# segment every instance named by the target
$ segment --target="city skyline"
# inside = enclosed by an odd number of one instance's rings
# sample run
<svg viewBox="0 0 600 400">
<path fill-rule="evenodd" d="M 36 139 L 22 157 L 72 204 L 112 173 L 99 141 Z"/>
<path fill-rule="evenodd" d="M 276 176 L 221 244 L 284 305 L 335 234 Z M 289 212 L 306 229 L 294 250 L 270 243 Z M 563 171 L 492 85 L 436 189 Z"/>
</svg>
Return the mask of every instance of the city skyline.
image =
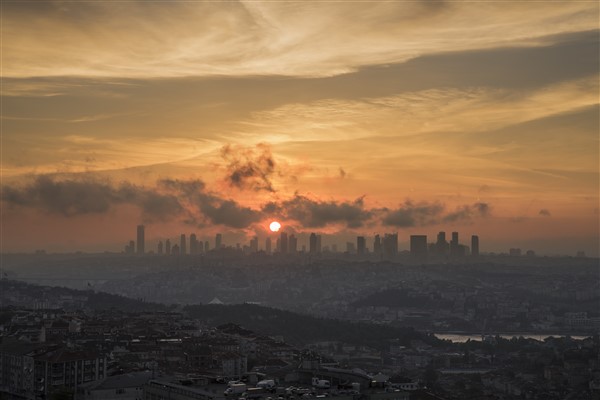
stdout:
<svg viewBox="0 0 600 400">
<path fill-rule="evenodd" d="M 340 251 L 356 237 L 396 232 L 406 250 L 412 236 L 457 231 L 482 237 L 482 252 L 520 248 L 538 253 L 599 256 L 599 30 L 597 2 L 326 2 L 128 2 L 2 2 L 2 73 L 1 252 L 121 251 L 132 238 L 144 243 L 141 252 L 156 248 L 159 239 L 180 250 L 194 231 L 202 241 L 219 233 L 234 243 L 247 243 L 257 235 L 264 242 L 270 221 L 277 220 L 296 238 L 313 232 L 340 237 Z M 147 227 L 142 241 L 130 232 L 137 224 Z"/>
</svg>

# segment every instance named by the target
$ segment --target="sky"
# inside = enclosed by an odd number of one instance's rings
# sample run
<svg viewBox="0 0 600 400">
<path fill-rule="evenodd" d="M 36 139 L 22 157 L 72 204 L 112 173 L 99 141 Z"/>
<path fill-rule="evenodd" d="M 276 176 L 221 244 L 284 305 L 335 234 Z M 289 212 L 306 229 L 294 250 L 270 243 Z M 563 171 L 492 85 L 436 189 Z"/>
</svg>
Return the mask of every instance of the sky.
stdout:
<svg viewBox="0 0 600 400">
<path fill-rule="evenodd" d="M 2 251 L 120 251 L 135 235 L 136 224 L 145 224 L 148 249 L 159 240 L 192 233 L 207 239 L 220 231 L 230 243 L 267 237 L 269 221 L 279 220 L 285 230 L 301 235 L 320 231 L 329 242 L 352 240 L 356 236 L 398 232 L 401 250 L 411 234 L 426 234 L 433 242 L 438 231 L 459 231 L 464 245 L 478 233 L 482 252 L 506 252 L 511 246 L 534 250 L 539 254 L 599 255 L 599 3 L 595 1 L 134 1 L 3 1 L 1 33 Z"/>
</svg>

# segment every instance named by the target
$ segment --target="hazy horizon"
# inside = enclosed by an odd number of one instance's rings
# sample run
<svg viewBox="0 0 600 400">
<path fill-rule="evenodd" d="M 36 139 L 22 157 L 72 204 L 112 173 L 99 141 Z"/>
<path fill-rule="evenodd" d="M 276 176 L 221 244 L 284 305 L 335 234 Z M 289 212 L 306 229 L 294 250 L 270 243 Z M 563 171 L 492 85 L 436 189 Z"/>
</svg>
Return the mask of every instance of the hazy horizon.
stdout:
<svg viewBox="0 0 600 400">
<path fill-rule="evenodd" d="M 458 231 L 465 245 L 473 234 L 480 236 L 482 252 L 507 252 L 511 246 L 534 251 L 539 255 L 599 255 L 599 43 L 599 2 L 306 2 L 2 2 L 2 239 L 1 252 L 120 251 L 135 235 L 135 225 L 146 224 L 147 251 L 154 250 L 156 241 L 193 233 L 214 243 L 214 235 L 221 231 L 229 244 L 245 243 L 254 236 L 267 237 L 269 221 L 277 220 L 291 232 L 339 237 L 338 246 L 357 236 L 398 232 L 401 251 L 408 248 L 409 235 L 426 234 L 432 243 L 438 231 Z"/>
</svg>

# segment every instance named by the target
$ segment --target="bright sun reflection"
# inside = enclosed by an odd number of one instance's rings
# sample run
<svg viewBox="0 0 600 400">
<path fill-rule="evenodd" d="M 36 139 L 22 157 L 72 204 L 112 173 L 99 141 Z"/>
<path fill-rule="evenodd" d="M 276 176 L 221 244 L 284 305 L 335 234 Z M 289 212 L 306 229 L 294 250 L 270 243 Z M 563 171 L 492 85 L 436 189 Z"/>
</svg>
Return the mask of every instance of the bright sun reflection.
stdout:
<svg viewBox="0 0 600 400">
<path fill-rule="evenodd" d="M 275 221 L 274 221 L 270 223 L 269 227 L 272 232 L 277 232 L 281 228 L 281 224 L 279 222 Z"/>
</svg>

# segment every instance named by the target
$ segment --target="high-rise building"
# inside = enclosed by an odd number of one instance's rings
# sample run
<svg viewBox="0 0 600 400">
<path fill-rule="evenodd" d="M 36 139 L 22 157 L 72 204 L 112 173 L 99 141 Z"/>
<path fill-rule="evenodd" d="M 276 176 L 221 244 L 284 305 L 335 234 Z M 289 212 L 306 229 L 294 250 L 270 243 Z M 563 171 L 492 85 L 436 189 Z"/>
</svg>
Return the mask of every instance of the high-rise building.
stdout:
<svg viewBox="0 0 600 400">
<path fill-rule="evenodd" d="M 208 252 L 209 250 L 209 243 L 210 242 L 206 241 L 204 243 L 204 252 Z"/>
<path fill-rule="evenodd" d="M 163 254 L 163 242 L 161 241 L 159 241 L 157 247 L 157 252 L 160 256 L 161 255 Z"/>
<path fill-rule="evenodd" d="M 291 234 L 289 237 L 289 242 L 288 240 L 289 248 L 289 253 L 293 254 L 297 253 L 297 239 L 294 234 Z"/>
<path fill-rule="evenodd" d="M 317 251 L 317 236 L 315 233 L 311 233 L 309 239 L 309 252 L 312 253 L 316 253 Z"/>
<path fill-rule="evenodd" d="M 170 255 L 171 253 L 171 244 L 170 239 L 166 239 L 165 246 L 165 253 L 166 255 Z"/>
<path fill-rule="evenodd" d="M 364 236 L 357 236 L 357 246 L 356 244 L 357 249 L 357 253 L 360 257 L 360 255 L 365 255 L 366 251 L 366 241 Z"/>
<path fill-rule="evenodd" d="M 461 251 L 459 241 L 459 236 L 458 232 L 452 232 L 452 238 L 450 244 L 450 256 L 453 257 L 459 257 Z"/>
<path fill-rule="evenodd" d="M 266 238 L 265 246 L 265 250 L 267 254 L 270 254 L 272 250 L 272 245 L 271 238 L 269 237 Z"/>
<path fill-rule="evenodd" d="M 253 254 L 254 253 L 258 252 L 258 238 L 256 235 L 255 237 L 251 239 L 250 244 L 250 250 Z"/>
<path fill-rule="evenodd" d="M 137 228 L 137 254 L 144 254 L 145 250 L 145 229 L 144 225 L 138 225 Z"/>
<path fill-rule="evenodd" d="M 204 248 L 204 243 L 201 239 L 199 242 L 198 240 L 198 253 L 200 254 L 204 252 L 205 251 Z"/>
<path fill-rule="evenodd" d="M 215 237 L 215 250 L 217 250 L 221 249 L 222 245 L 222 235 L 221 233 L 217 233 Z"/>
<path fill-rule="evenodd" d="M 439 232 L 437 236 L 436 247 L 436 252 L 438 256 L 444 257 L 448 255 L 449 249 L 449 245 L 447 241 L 446 240 L 446 236 L 445 232 Z"/>
<path fill-rule="evenodd" d="M 428 253 L 427 239 L 427 235 L 410 235 L 410 252 L 411 256 L 414 260 L 423 262 L 426 261 Z"/>
<path fill-rule="evenodd" d="M 197 255 L 198 253 L 198 244 L 196 235 L 193 232 L 190 236 L 190 254 L 193 255 Z"/>
<path fill-rule="evenodd" d="M 186 238 L 185 234 L 181 234 L 180 239 L 180 243 L 179 250 L 181 255 L 186 255 L 187 253 Z"/>
<path fill-rule="evenodd" d="M 471 256 L 475 257 L 479 256 L 479 237 L 476 235 L 472 235 L 471 240 Z"/>
<path fill-rule="evenodd" d="M 176 255 L 176 256 L 180 255 L 180 247 L 176 244 L 172 246 L 171 251 L 171 255 Z"/>
<path fill-rule="evenodd" d="M 287 233 L 283 232 L 281 232 L 280 235 L 280 240 L 279 251 L 283 254 L 287 254 L 288 252 L 288 238 Z"/>
<path fill-rule="evenodd" d="M 380 255 L 382 252 L 382 247 L 380 235 L 376 234 L 374 238 L 373 252 L 377 255 Z"/>
<path fill-rule="evenodd" d="M 385 233 L 382 244 L 383 250 L 383 254 L 386 259 L 394 259 L 398 252 L 398 233 L 390 234 Z"/>
<path fill-rule="evenodd" d="M 346 252 L 350 254 L 355 254 L 356 250 L 355 244 L 352 242 L 346 242 Z"/>
</svg>

